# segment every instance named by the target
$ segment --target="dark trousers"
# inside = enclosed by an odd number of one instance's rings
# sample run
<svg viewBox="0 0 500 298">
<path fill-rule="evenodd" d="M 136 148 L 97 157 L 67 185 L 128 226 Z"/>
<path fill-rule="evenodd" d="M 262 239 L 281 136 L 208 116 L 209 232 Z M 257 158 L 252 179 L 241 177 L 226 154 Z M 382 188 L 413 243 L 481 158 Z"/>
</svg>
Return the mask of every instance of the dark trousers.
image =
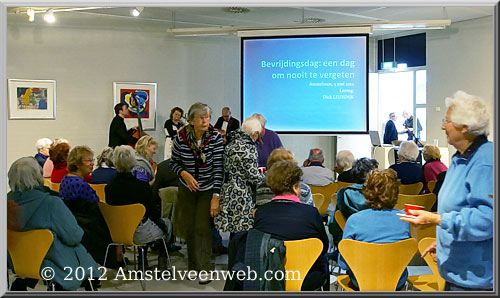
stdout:
<svg viewBox="0 0 500 298">
<path fill-rule="evenodd" d="M 493 291 L 493 289 L 485 289 L 469 288 L 460 286 L 446 281 L 444 291 Z"/>
<path fill-rule="evenodd" d="M 211 270 L 210 262 L 212 246 L 212 234 L 210 210 L 210 204 L 213 192 L 212 190 L 192 192 L 182 184 L 179 184 L 178 199 L 177 207 L 179 214 L 176 224 L 184 229 L 186 240 L 188 256 L 188 270 L 194 270 L 198 271 L 205 270 Z"/>
</svg>

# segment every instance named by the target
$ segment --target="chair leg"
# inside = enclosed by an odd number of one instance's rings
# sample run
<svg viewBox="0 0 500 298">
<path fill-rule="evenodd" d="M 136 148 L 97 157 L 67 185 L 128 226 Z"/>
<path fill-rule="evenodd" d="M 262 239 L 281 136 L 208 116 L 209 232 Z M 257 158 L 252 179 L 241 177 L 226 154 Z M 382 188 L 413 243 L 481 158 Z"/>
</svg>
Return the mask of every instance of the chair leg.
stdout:
<svg viewBox="0 0 500 298">
<path fill-rule="evenodd" d="M 105 257 L 103 267 L 105 267 L 108 254 L 109 247 L 113 245 L 118 245 L 114 243 L 110 243 L 110 245 L 109 243 L 106 250 Z"/>
<path fill-rule="evenodd" d="M 144 247 L 139 247 L 138 250 L 139 248 L 142 252 L 141 256 L 142 268 L 143 272 L 142 277 L 140 280 L 140 283 L 143 291 L 146 291 L 145 270 L 146 272 L 145 263 L 145 256 Z M 134 257 L 135 259 L 135 254 Z"/>
<path fill-rule="evenodd" d="M 169 270 L 172 269 L 172 265 L 169 255 L 165 239 L 163 238 L 165 237 L 160 238 L 162 239 L 164 246 L 167 257 L 168 262 L 168 266 L 167 266 Z"/>
</svg>

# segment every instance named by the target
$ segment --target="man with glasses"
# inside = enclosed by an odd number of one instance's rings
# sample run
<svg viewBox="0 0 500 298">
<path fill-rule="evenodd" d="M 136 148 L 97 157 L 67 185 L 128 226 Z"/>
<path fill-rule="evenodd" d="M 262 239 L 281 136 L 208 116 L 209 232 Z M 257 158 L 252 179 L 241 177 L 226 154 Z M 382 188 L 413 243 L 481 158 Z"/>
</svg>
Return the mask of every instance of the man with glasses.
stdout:
<svg viewBox="0 0 500 298">
<path fill-rule="evenodd" d="M 385 126 L 383 141 L 384 144 L 392 144 L 392 141 L 397 140 L 398 140 L 398 132 L 395 125 L 395 122 L 397 118 L 396 114 L 392 111 L 389 115 L 390 119 L 387 122 Z"/>
</svg>

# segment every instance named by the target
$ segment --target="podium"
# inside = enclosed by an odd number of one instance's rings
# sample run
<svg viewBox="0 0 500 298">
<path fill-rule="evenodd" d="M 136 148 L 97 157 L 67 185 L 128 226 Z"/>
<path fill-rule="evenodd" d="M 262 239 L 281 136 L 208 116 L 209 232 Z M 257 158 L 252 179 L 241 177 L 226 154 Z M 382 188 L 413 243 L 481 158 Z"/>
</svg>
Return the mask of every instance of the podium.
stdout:
<svg viewBox="0 0 500 298">
<path fill-rule="evenodd" d="M 379 164 L 378 169 L 380 170 L 389 168 L 392 165 L 396 163 L 396 153 L 399 147 L 393 146 L 372 146 L 372 158 L 377 160 Z M 441 161 L 449 168 L 449 149 L 446 147 L 439 147 L 441 155 Z M 422 164 L 426 163 L 423 159 L 423 154 L 418 154 L 422 156 Z M 420 153 L 423 148 L 419 148 Z"/>
</svg>

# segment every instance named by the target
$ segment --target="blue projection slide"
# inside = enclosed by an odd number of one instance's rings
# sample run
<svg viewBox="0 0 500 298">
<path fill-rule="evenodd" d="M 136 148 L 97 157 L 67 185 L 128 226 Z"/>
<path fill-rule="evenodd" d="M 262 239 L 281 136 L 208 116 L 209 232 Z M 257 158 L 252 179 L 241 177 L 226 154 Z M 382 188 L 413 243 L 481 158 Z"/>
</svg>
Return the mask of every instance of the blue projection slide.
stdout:
<svg viewBox="0 0 500 298">
<path fill-rule="evenodd" d="M 266 128 L 280 132 L 315 133 L 367 133 L 367 35 L 350 36 L 255 38 L 243 39 L 242 66 L 242 112 L 243 119 L 255 113 L 261 113 L 267 120 Z"/>
</svg>

